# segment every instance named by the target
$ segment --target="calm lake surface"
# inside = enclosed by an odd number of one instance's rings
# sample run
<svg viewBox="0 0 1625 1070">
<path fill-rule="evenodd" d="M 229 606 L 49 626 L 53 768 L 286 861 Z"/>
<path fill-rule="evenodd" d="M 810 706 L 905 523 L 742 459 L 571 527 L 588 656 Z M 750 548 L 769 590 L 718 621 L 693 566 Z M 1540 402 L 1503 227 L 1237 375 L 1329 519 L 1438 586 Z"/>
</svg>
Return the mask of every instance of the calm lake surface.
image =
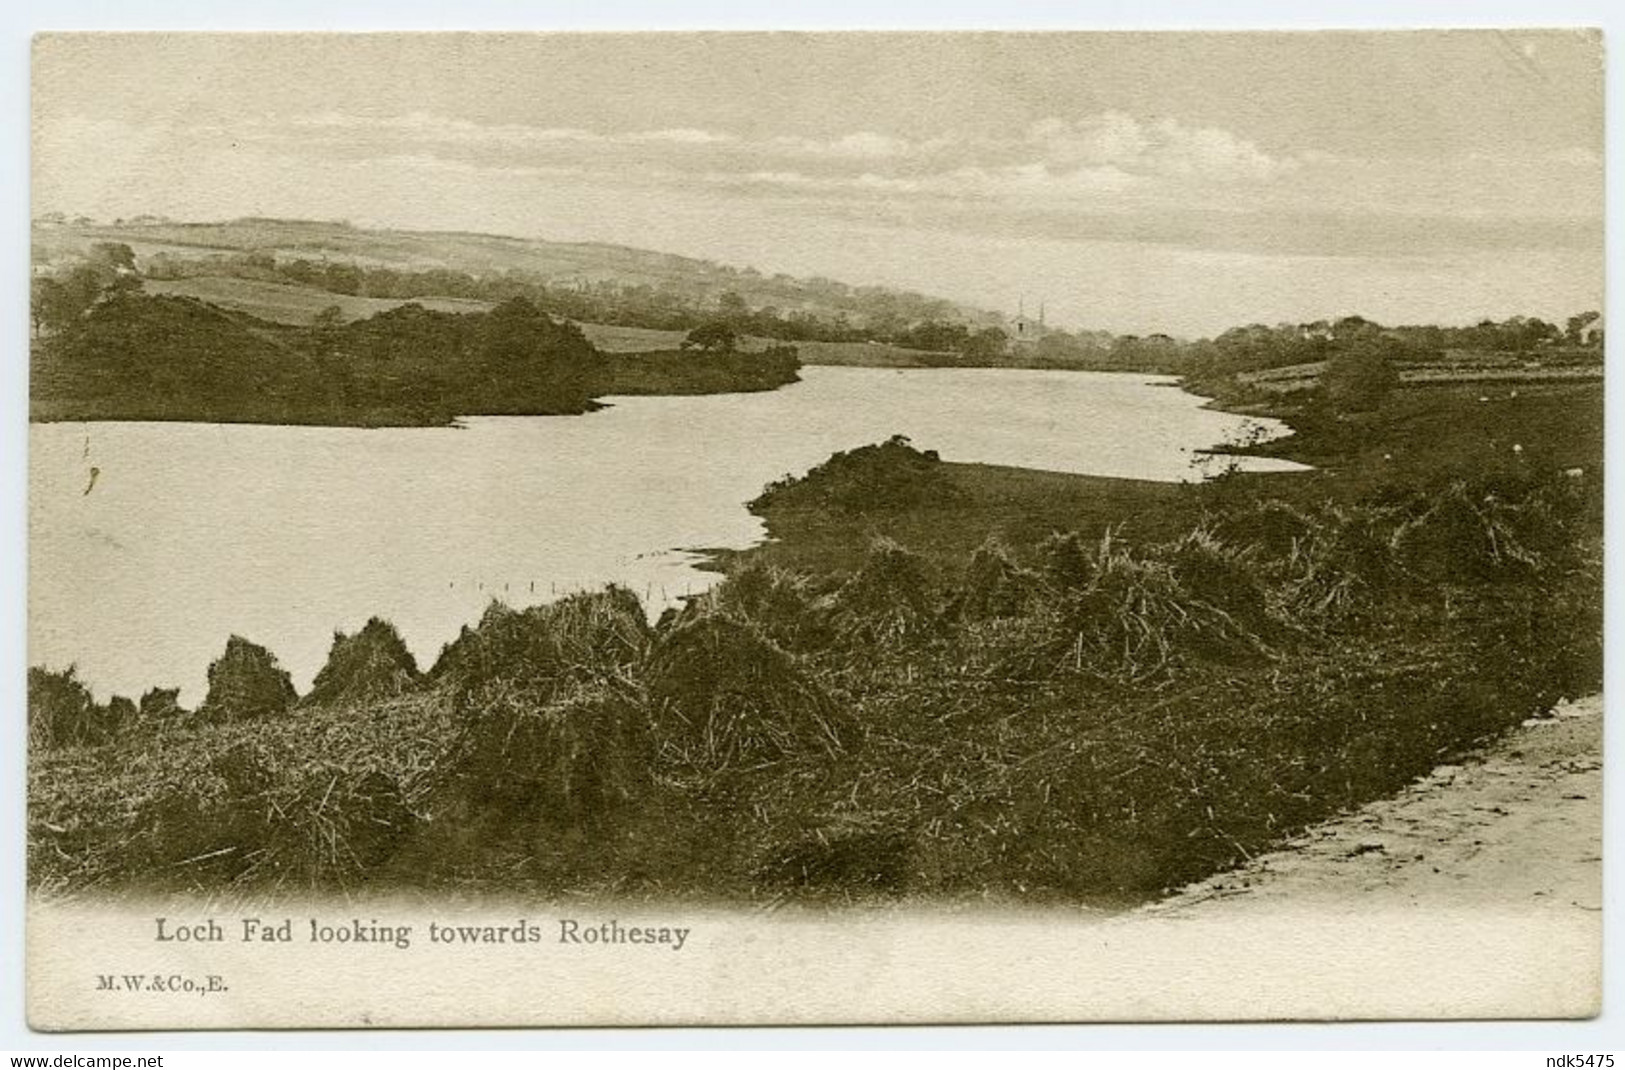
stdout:
<svg viewBox="0 0 1625 1070">
<path fill-rule="evenodd" d="M 271 648 L 303 691 L 325 658 L 334 629 L 355 630 L 375 613 L 393 621 L 423 666 L 495 596 L 518 606 L 615 581 L 633 588 L 657 607 L 706 588 L 719 577 L 695 569 L 689 547 L 747 547 L 762 538 L 762 525 L 743 507 L 768 481 L 818 465 L 833 452 L 904 434 L 947 459 L 1156 480 L 1198 479 L 1195 451 L 1232 439 L 1261 422 L 1202 409 L 1202 401 L 1155 378 L 1117 374 L 973 369 L 913 370 L 808 367 L 802 382 L 772 393 L 615 399 L 608 410 L 581 417 L 470 418 L 464 428 L 362 429 L 147 423 L 42 424 L 30 427 L 30 664 L 77 667 L 100 698 L 177 685 L 188 705 L 203 698 L 206 668 L 233 631 Z M 1295 469 L 1291 463 L 1251 460 L 1252 469 Z"/>
</svg>

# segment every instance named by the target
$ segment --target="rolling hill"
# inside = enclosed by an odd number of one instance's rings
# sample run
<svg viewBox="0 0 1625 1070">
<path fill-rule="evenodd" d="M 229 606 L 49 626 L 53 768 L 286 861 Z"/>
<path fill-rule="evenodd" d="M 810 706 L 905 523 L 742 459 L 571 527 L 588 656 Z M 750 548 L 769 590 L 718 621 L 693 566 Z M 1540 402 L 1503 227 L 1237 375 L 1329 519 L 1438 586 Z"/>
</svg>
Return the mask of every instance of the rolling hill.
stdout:
<svg viewBox="0 0 1625 1070">
<path fill-rule="evenodd" d="M 484 234 L 365 229 L 338 222 L 254 218 L 217 223 L 182 223 L 148 217 L 106 224 L 89 221 L 36 220 L 31 234 L 35 269 L 49 269 L 75 260 L 97 242 L 127 243 L 143 266 L 159 256 L 188 260 L 236 254 L 262 254 L 280 261 L 297 259 L 408 271 L 444 270 L 486 276 L 516 273 L 562 288 L 637 287 L 689 303 L 715 304 L 724 293 L 737 294 L 750 307 L 802 313 L 830 319 L 841 317 L 858 326 L 889 319 L 913 320 L 942 319 L 984 326 L 1002 321 L 998 314 L 919 294 L 871 286 L 853 286 L 827 279 L 770 275 L 685 256 L 607 244 L 562 242 Z"/>
</svg>

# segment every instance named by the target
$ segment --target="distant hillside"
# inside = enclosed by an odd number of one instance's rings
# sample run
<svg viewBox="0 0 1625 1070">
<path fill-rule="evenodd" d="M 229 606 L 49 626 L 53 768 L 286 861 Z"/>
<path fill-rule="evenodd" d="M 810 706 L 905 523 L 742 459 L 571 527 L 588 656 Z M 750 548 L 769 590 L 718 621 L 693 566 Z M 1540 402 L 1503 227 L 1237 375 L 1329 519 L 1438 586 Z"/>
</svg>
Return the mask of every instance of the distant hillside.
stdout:
<svg viewBox="0 0 1625 1070">
<path fill-rule="evenodd" d="M 151 218 L 107 224 L 86 221 L 36 221 L 32 235 L 35 266 L 51 269 L 82 255 L 97 241 L 129 244 L 147 274 L 155 257 L 191 260 L 219 254 L 260 254 L 278 261 L 305 260 L 416 272 L 438 269 L 481 276 L 517 274 L 563 290 L 628 292 L 654 306 L 717 308 L 727 294 L 738 298 L 752 309 L 771 309 L 785 316 L 795 313 L 861 328 L 893 329 L 904 324 L 941 320 L 976 326 L 998 324 L 1000 316 L 938 298 L 880 287 L 854 286 L 828 279 L 773 275 L 678 255 L 600 243 L 571 243 L 471 233 L 370 230 L 332 222 L 248 218 L 224 223 L 181 223 Z"/>
</svg>

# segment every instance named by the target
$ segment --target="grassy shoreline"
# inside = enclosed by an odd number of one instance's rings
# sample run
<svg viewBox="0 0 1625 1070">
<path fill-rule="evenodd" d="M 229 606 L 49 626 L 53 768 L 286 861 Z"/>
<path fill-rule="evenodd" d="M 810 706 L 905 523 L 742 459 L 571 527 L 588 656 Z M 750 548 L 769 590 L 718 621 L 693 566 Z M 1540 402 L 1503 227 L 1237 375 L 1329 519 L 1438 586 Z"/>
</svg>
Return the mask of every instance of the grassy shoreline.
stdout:
<svg viewBox="0 0 1625 1070">
<path fill-rule="evenodd" d="M 1242 416 L 1280 420 L 1288 426 L 1287 434 L 1259 443 L 1217 444 L 1201 452 L 1213 457 L 1261 457 L 1308 465 L 1308 470 L 1291 472 L 1231 472 L 1206 483 L 1181 484 L 957 462 L 940 463 L 945 497 L 905 509 L 833 514 L 790 501 L 755 500 L 749 508 L 767 524 L 768 541 L 746 550 L 706 550 L 714 569 L 725 573 L 752 564 L 816 570 L 856 566 L 869 539 L 891 537 L 930 557 L 967 556 L 989 535 L 1020 545 L 1054 531 L 1074 530 L 1091 542 L 1110 528 L 1127 539 L 1151 541 L 1171 535 L 1227 499 L 1263 494 L 1295 501 L 1356 500 L 1459 479 L 1524 480 L 1538 474 L 1579 470 L 1583 481 L 1600 480 L 1603 455 L 1602 390 L 1600 383 L 1510 384 L 1491 391 L 1482 384 L 1433 384 L 1397 390 L 1378 411 L 1339 415 L 1313 395 L 1202 394 L 1190 384 L 1169 384 L 1207 398 L 1203 407 Z"/>
<path fill-rule="evenodd" d="M 691 396 L 772 391 L 799 381 L 799 364 L 792 357 L 768 360 L 757 354 L 703 354 L 671 352 L 602 354 L 601 367 L 595 371 L 592 395 L 557 409 L 531 407 L 509 412 L 472 411 L 455 413 L 376 406 L 330 410 L 310 407 L 265 409 L 215 408 L 113 399 L 83 399 L 35 396 L 30 403 L 29 423 L 128 422 L 164 422 L 367 428 L 455 427 L 463 418 L 493 415 L 514 416 L 583 416 L 611 407 L 605 399 L 624 396 Z"/>
</svg>

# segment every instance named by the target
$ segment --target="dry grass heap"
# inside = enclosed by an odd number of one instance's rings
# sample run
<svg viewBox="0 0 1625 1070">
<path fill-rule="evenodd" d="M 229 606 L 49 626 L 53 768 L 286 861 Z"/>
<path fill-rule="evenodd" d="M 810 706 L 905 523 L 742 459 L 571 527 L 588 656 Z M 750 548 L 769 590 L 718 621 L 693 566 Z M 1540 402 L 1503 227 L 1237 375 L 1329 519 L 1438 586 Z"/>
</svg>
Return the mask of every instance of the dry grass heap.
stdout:
<svg viewBox="0 0 1625 1070">
<path fill-rule="evenodd" d="M 691 602 L 676 618 L 678 622 L 699 616 L 725 614 L 749 621 L 774 643 L 787 651 L 798 652 L 820 649 L 828 645 L 834 637 L 829 600 L 808 578 L 777 567 L 752 562 L 729 575 L 725 581 Z"/>
<path fill-rule="evenodd" d="M 115 737 L 120 723 L 112 710 L 95 702 L 90 692 L 78 678 L 76 667 L 70 665 L 66 670 L 56 671 L 35 667 L 29 669 L 27 680 L 28 739 L 31 750 L 53 747 L 92 746 L 107 742 Z"/>
<path fill-rule="evenodd" d="M 237 635 L 231 635 L 222 656 L 208 667 L 208 692 L 198 712 L 201 719 L 217 722 L 229 722 L 255 720 L 284 713 L 296 703 L 297 696 L 290 677 L 270 651 Z"/>
<path fill-rule="evenodd" d="M 1269 630 L 1266 588 L 1260 569 L 1247 551 L 1222 541 L 1206 528 L 1196 528 L 1169 545 L 1159 548 L 1158 555 L 1170 564 L 1175 578 L 1193 599 L 1225 613 L 1243 629 L 1261 635 Z"/>
<path fill-rule="evenodd" d="M 936 634 L 940 620 L 938 593 L 923 558 L 888 538 L 875 538 L 860 569 L 835 592 L 832 602 L 832 618 L 838 634 L 849 646 L 906 644 Z"/>
<path fill-rule="evenodd" d="M 1051 654 L 1061 653 L 1061 665 L 1070 659 L 1075 669 L 1086 668 L 1138 681 L 1164 677 L 1191 660 L 1221 659 L 1256 654 L 1261 648 L 1261 637 L 1248 626 L 1262 621 L 1242 621 L 1187 586 L 1186 580 L 1207 589 L 1203 593 L 1252 609 L 1250 586 L 1231 572 L 1241 564 L 1206 536 L 1194 536 L 1174 546 L 1140 554 L 1107 538 L 1102 542 L 1088 588 L 1055 604 L 1058 632 L 1048 645 Z"/>
<path fill-rule="evenodd" d="M 1056 532 L 1040 542 L 1036 550 L 1042 582 L 1051 588 L 1063 591 L 1079 591 L 1087 588 L 1095 573 L 1095 561 L 1076 532 Z"/>
<path fill-rule="evenodd" d="M 1405 567 L 1425 580 L 1461 583 L 1494 583 L 1534 577 L 1573 565 L 1584 501 L 1574 489 L 1564 485 L 1541 487 L 1530 493 L 1510 495 L 1498 488 L 1454 482 L 1440 494 L 1428 497 L 1426 510 L 1399 525 L 1392 537 L 1392 546 Z"/>
<path fill-rule="evenodd" d="M 522 686 L 495 682 L 479 690 L 464 727 L 443 763 L 443 779 L 436 797 L 436 819 L 460 825 L 463 836 L 478 839 L 483 830 L 529 838 L 542 833 L 599 828 L 645 794 L 651 782 L 652 753 L 647 714 L 634 693 L 600 683 L 561 688 L 544 698 Z"/>
<path fill-rule="evenodd" d="M 577 835 L 605 826 L 647 791 L 653 776 L 648 718 L 634 673 L 648 653 L 652 633 L 637 597 L 624 589 L 614 587 L 519 611 L 493 603 L 477 628 L 467 629 L 443 654 L 433 673 L 448 691 L 461 728 L 438 768 L 432 799 L 439 840 L 447 851 L 505 840 L 535 856 L 539 844 L 564 834 Z"/>
<path fill-rule="evenodd" d="M 646 653 L 653 633 L 638 597 L 626 588 L 612 585 L 600 591 L 575 594 L 553 603 L 515 610 L 499 602 L 492 602 L 476 628 L 466 628 L 442 652 L 430 674 L 435 682 L 449 685 L 463 699 L 490 681 L 521 685 L 544 696 L 562 685 L 623 681 Z"/>
<path fill-rule="evenodd" d="M 150 725 L 172 722 L 184 717 L 187 713 L 179 702 L 179 688 L 154 688 L 147 690 L 140 698 L 138 708 L 138 718 L 143 724 Z"/>
<path fill-rule="evenodd" d="M 789 654 L 769 641 L 755 626 L 724 615 L 691 617 L 661 637 L 652 654 L 644 679 L 659 739 L 681 763 L 712 773 L 761 765 L 813 752 L 836 755 L 855 743 L 858 728 L 852 716 L 835 702 L 827 690 Z"/>
<path fill-rule="evenodd" d="M 140 869 L 174 883 L 210 888 L 233 883 L 282 888 L 349 887 L 365 880 L 399 851 L 417 822 L 395 779 L 377 769 L 357 769 L 329 760 L 289 767 L 275 752 L 256 742 L 242 741 L 213 756 L 198 773 L 148 801 L 135 815 L 131 848 L 143 860 Z"/>
<path fill-rule="evenodd" d="M 433 692 L 421 691 L 377 704 L 313 708 L 298 716 L 212 724 L 184 716 L 154 732 L 139 724 L 109 747 L 51 749 L 30 756 L 28 859 L 30 886 L 53 892 L 101 888 L 186 889 L 211 892 L 226 886 L 353 887 L 388 872 L 395 883 L 415 870 L 396 868 L 397 851 L 416 840 L 417 814 L 426 812 L 426 786 L 453 734 L 445 701 Z"/>
<path fill-rule="evenodd" d="M 1091 548 L 1069 534 L 960 554 L 961 577 L 942 585 L 919 557 L 888 540 L 816 578 L 749 566 L 651 629 L 635 596 L 616 588 L 518 612 L 497 604 L 444 651 L 425 686 L 402 691 L 411 665 L 383 623 L 337 642 L 317 692 L 334 689 L 297 718 L 176 718 L 173 693 L 149 692 L 132 721 L 181 721 L 167 739 L 115 728 L 131 704 L 96 705 L 72 673 L 32 671 L 29 857 L 31 886 L 56 891 L 93 887 L 352 886 L 365 882 L 593 895 L 1062 897 L 1072 901 L 1143 897 L 1235 862 L 1339 810 L 1381 795 L 1562 697 L 1588 693 L 1601 681 L 1600 499 L 1560 475 L 1547 483 L 1425 488 L 1284 503 L 1239 493 L 1208 508 L 1182 535 L 1132 546 L 1110 535 Z M 235 638 L 211 674 L 210 707 L 245 693 L 284 709 L 291 690 L 269 653 Z"/>
<path fill-rule="evenodd" d="M 950 612 L 962 620 L 983 620 L 1019 616 L 1026 610 L 1031 599 L 1037 595 L 1040 581 L 1037 574 L 1018 565 L 1004 546 L 995 539 L 989 538 L 972 555 L 957 596 L 951 605 Z"/>
<path fill-rule="evenodd" d="M 392 698 L 417 686 L 421 678 L 416 662 L 394 625 L 374 616 L 353 636 L 336 631 L 327 661 L 314 679 L 311 690 L 302 700 L 305 705 L 371 701 Z"/>
</svg>

